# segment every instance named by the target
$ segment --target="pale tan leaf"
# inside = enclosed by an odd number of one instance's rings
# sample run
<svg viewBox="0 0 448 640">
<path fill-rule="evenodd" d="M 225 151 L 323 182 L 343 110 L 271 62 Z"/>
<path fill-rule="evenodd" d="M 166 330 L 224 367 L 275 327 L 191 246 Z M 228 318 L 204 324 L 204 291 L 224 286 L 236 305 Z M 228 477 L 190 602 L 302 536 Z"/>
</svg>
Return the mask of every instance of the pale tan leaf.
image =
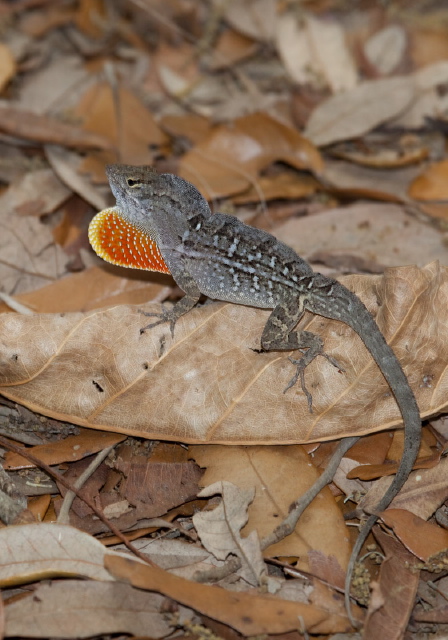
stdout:
<svg viewBox="0 0 448 640">
<path fill-rule="evenodd" d="M 257 586 L 267 571 L 263 561 L 258 538 L 256 531 L 252 531 L 247 537 L 242 538 L 240 531 L 247 521 L 248 517 L 247 510 L 255 495 L 255 489 L 242 490 L 229 482 L 224 482 L 217 482 L 205 488 L 199 493 L 198 497 L 210 497 L 216 494 L 221 494 L 222 498 L 221 503 L 212 510 L 198 512 L 193 517 L 193 522 L 204 547 L 219 560 L 224 560 L 231 554 L 238 556 L 242 563 L 241 576 L 250 584 Z"/>
<path fill-rule="evenodd" d="M 6 624 L 6 636 L 25 636 L 29 638 L 82 638 L 106 634 L 123 633 L 144 637 L 159 638 L 168 635 L 172 630 L 164 615 L 160 611 L 163 601 L 160 595 L 141 591 L 125 584 L 115 582 L 103 583 L 69 580 L 51 584 L 42 584 L 26 598 L 12 603 L 5 608 Z"/>
<path fill-rule="evenodd" d="M 256 354 L 268 311 L 228 304 L 210 304 L 190 312 L 177 323 L 174 340 L 164 324 L 141 335 L 140 330 L 144 320 L 136 308 L 125 306 L 83 314 L 20 316 L 16 314 L 0 314 L 0 391 L 6 396 L 44 414 L 84 426 L 153 438 L 201 443 L 263 444 L 313 442 L 378 431 L 400 424 L 401 416 L 387 384 L 362 342 L 345 324 L 307 314 L 300 327 L 317 332 L 324 340 L 326 351 L 338 360 L 345 370 L 342 374 L 323 358 L 316 359 L 306 371 L 307 386 L 313 392 L 313 414 L 309 412 L 306 400 L 299 385 L 283 393 L 295 370 L 284 353 Z M 448 305 L 448 271 L 435 263 L 422 269 L 407 267 L 388 270 L 384 276 L 343 278 L 343 282 L 364 300 L 403 365 L 424 416 L 440 412 L 447 404 L 448 373 L 444 353 L 448 339 L 446 312 Z M 160 310 L 153 304 L 145 309 Z"/>
<path fill-rule="evenodd" d="M 364 46 L 364 50 L 366 57 L 372 66 L 381 74 L 386 75 L 392 72 L 400 63 L 405 52 L 407 43 L 407 37 L 404 29 L 401 25 L 391 24 L 381 29 L 368 39 Z"/>
<path fill-rule="evenodd" d="M 415 90 L 415 95 L 414 99 L 402 113 L 393 118 L 391 122 L 391 126 L 405 129 L 410 128 L 415 129 L 427 126 L 427 118 L 438 118 L 441 114 L 446 113 L 448 106 L 448 93 L 439 90 L 441 86 L 445 86 L 448 81 L 448 60 L 444 59 L 431 64 L 427 65 L 415 72 L 412 76 Z M 446 37 L 444 41 L 446 44 Z"/>
<path fill-rule="evenodd" d="M 402 112 L 413 100 L 415 93 L 415 89 L 412 76 L 394 76 L 396 77 L 362 82 L 350 91 L 333 96 L 321 103 L 316 107 L 308 121 L 303 135 L 308 138 L 315 144 L 321 146 L 347 139 L 359 137 Z"/>
<path fill-rule="evenodd" d="M 329 20 L 318 19 L 309 14 L 304 20 L 300 15 L 300 22 L 296 10 L 281 15 L 277 20 L 276 44 L 282 59 L 291 77 L 298 83 L 310 83 L 318 87 L 324 84 L 330 87 L 331 91 L 335 93 L 341 91 L 351 89 L 356 85 L 358 80 L 356 67 L 345 42 L 344 30 L 338 22 Z"/>
<path fill-rule="evenodd" d="M 108 581 L 112 579 L 109 573 L 103 567 L 104 556 L 106 552 L 110 553 L 101 543 L 89 535 L 69 526 L 56 524 L 39 523 L 5 527 L 0 530 L 0 583 L 2 587 L 25 583 L 57 576 L 83 576 L 102 581 Z"/>
</svg>

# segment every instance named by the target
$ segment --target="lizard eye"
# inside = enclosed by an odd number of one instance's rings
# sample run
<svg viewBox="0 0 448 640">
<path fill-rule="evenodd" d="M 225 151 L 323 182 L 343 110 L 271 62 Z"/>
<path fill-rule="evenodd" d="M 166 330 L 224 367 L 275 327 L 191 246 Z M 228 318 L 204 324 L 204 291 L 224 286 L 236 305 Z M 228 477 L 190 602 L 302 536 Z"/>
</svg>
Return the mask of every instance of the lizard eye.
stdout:
<svg viewBox="0 0 448 640">
<path fill-rule="evenodd" d="M 138 185 L 141 183 L 137 180 L 135 180 L 131 178 L 128 178 L 127 181 L 127 183 L 129 187 L 133 187 Z"/>
</svg>

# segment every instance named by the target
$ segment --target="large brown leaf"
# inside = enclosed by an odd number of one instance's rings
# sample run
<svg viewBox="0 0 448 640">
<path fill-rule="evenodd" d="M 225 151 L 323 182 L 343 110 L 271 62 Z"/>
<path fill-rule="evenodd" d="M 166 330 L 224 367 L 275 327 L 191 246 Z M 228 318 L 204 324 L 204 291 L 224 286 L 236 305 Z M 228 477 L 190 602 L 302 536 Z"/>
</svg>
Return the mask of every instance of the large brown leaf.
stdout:
<svg viewBox="0 0 448 640">
<path fill-rule="evenodd" d="M 174 341 L 166 324 L 140 335 L 139 329 L 146 322 L 135 307 L 125 306 L 82 314 L 21 316 L 16 314 L 0 315 L 0 393 L 44 414 L 86 426 L 146 437 L 189 442 L 239 444 L 305 443 L 379 431 L 400 423 L 400 414 L 386 382 L 359 338 L 344 324 L 308 314 L 301 326 L 322 336 L 327 350 L 346 370 L 342 373 L 320 357 L 305 371 L 307 386 L 312 393 L 314 413 L 310 414 L 300 385 L 282 393 L 295 370 L 284 353 L 258 354 L 251 350 L 258 347 L 262 328 L 270 312 L 229 304 L 211 304 L 190 312 L 177 323 Z M 341 280 L 360 296 L 375 315 L 377 322 L 402 363 L 417 397 L 422 414 L 427 416 L 443 409 L 447 403 L 448 285 L 447 270 L 434 263 L 424 268 L 408 267 L 389 269 L 384 276 L 369 277 L 351 276 Z"/>
</svg>

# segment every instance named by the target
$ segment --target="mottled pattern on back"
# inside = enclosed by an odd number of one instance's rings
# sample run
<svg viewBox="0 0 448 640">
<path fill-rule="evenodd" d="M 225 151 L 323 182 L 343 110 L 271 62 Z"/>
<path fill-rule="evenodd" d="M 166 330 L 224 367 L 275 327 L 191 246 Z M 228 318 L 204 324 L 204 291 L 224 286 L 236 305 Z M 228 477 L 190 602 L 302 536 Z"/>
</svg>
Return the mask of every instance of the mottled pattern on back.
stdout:
<svg viewBox="0 0 448 640">
<path fill-rule="evenodd" d="M 184 256 L 185 270 L 191 274 L 202 293 L 210 297 L 235 303 L 251 305 L 266 308 L 273 308 L 287 296 L 293 294 L 302 278 L 307 278 L 314 273 L 309 265 L 297 255 L 294 250 L 263 231 L 243 224 L 235 217 L 218 213 L 205 220 L 201 215 L 190 220 L 190 230 L 185 233 L 176 251 Z"/>
</svg>

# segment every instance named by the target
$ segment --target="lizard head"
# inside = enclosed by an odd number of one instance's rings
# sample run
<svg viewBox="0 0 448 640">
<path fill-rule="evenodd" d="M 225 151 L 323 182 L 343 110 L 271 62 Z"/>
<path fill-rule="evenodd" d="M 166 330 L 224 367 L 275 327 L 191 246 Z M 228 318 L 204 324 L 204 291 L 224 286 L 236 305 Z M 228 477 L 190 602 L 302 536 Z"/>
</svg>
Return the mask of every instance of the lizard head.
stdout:
<svg viewBox="0 0 448 640">
<path fill-rule="evenodd" d="M 172 174 L 159 174 L 150 166 L 135 166 L 118 164 L 106 165 L 106 174 L 118 206 L 127 216 L 130 221 L 136 222 L 141 221 L 142 217 L 147 219 L 157 210 L 169 208 L 171 216 L 179 216 L 185 219 L 201 214 L 208 218 L 211 214 L 208 204 L 201 194 L 193 185 L 181 178 Z"/>
<path fill-rule="evenodd" d="M 99 212 L 92 220 L 89 227 L 89 240 L 96 253 L 106 261 L 121 266 L 170 273 L 164 257 L 164 249 L 172 249 L 188 229 L 188 219 L 201 215 L 207 218 L 211 213 L 207 203 L 195 187 L 181 178 L 170 174 L 158 174 L 152 167 L 115 164 L 106 166 L 106 172 L 113 193 L 116 199 L 116 206 Z"/>
</svg>

